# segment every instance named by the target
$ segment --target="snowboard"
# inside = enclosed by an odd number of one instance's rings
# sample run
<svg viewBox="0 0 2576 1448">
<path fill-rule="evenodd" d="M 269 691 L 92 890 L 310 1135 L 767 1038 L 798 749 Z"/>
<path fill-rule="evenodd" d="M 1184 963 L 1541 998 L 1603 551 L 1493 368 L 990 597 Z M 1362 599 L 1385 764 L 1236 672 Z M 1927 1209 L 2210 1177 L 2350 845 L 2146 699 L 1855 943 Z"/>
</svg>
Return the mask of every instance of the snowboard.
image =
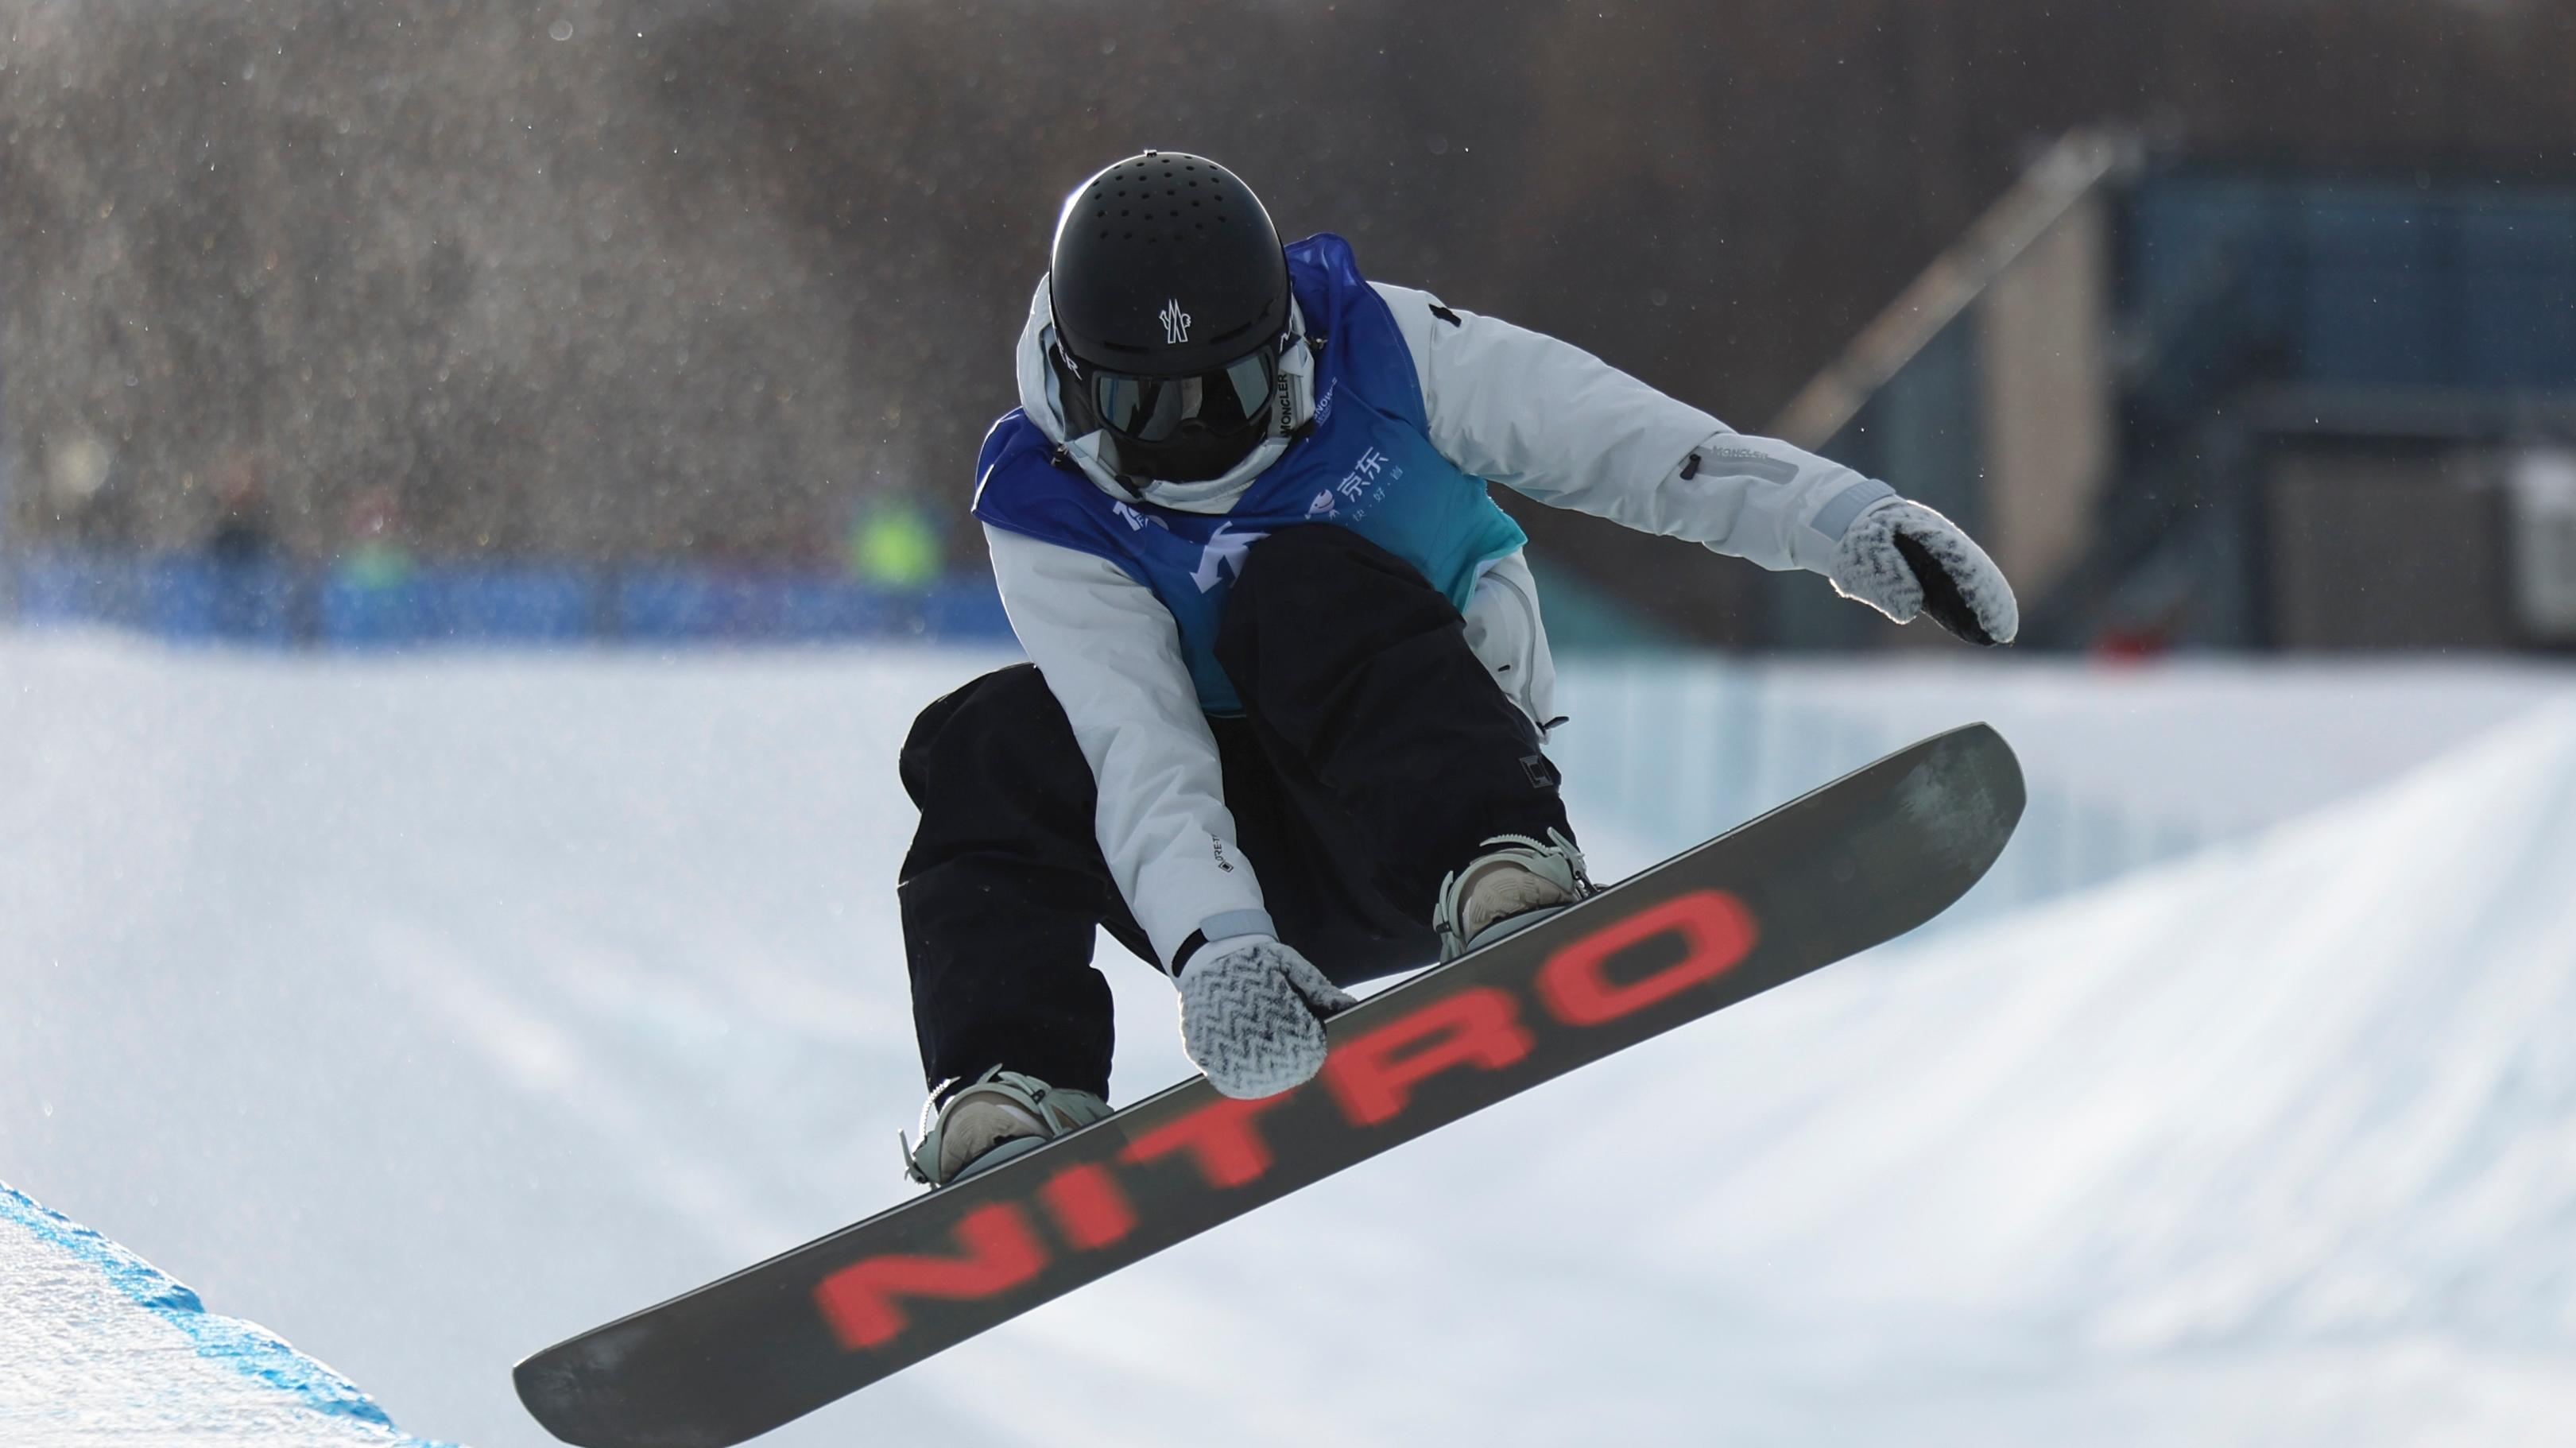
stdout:
<svg viewBox="0 0 2576 1448">
<path fill-rule="evenodd" d="M 1144 1257 L 1530 1087 L 1906 932 L 1945 910 L 1983 875 L 2006 844 L 2025 803 L 2018 763 L 2001 737 L 1980 723 L 1924 740 L 1594 895 L 1546 921 L 1388 989 L 1331 1019 L 1328 1062 L 1314 1081 L 1268 1100 L 1229 1100 L 1195 1077 L 1028 1153 L 725 1278 L 533 1354 L 514 1369 L 521 1402 L 556 1437 L 585 1448 L 722 1448 L 775 1428 Z"/>
</svg>

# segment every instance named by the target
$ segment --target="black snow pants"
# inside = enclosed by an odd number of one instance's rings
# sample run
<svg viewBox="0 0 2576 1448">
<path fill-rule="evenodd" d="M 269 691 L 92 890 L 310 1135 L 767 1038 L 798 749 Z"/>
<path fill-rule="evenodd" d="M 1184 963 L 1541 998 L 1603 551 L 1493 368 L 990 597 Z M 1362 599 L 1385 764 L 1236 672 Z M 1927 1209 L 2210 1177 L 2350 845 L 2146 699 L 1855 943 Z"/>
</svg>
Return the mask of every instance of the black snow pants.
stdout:
<svg viewBox="0 0 2576 1448">
<path fill-rule="evenodd" d="M 1247 709 L 1243 717 L 1212 717 L 1226 802 L 1281 938 L 1343 985 L 1431 963 L 1439 951 L 1431 923 L 1439 882 L 1493 835 L 1571 831 L 1537 732 L 1468 648 L 1458 610 L 1407 563 L 1344 527 L 1317 524 L 1278 531 L 1249 548 L 1221 618 L 1215 654 Z M 1166 971 L 1115 886 L 1095 837 L 1096 784 L 1064 713 L 1035 666 L 1023 664 L 992 672 L 933 702 L 918 718 L 899 756 L 902 781 L 922 816 L 898 886 L 917 1030 L 928 1083 L 972 1077 L 997 1064 L 1061 1086 L 1106 1095 L 1113 1041 L 1112 993 L 1090 961 L 1098 928 Z"/>
</svg>

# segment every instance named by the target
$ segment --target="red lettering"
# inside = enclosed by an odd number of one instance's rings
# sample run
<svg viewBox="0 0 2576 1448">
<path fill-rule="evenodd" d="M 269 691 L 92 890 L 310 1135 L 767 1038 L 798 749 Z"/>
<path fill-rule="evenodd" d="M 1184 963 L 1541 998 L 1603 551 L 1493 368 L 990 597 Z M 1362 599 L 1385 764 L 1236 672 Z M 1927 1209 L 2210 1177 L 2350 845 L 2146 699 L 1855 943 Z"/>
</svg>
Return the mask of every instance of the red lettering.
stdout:
<svg viewBox="0 0 2576 1448">
<path fill-rule="evenodd" d="M 1092 1250 L 1112 1244 L 1134 1229 L 1138 1221 L 1133 1208 L 1107 1169 L 1097 1163 L 1083 1163 L 1060 1171 L 1041 1188 L 1040 1195 L 1064 1240 L 1079 1250 Z"/>
<path fill-rule="evenodd" d="M 960 1219 L 953 1237 L 966 1251 L 962 1257 L 891 1254 L 866 1259 L 832 1273 L 817 1286 L 813 1296 L 842 1346 L 853 1351 L 881 1346 L 899 1335 L 908 1320 L 896 1300 L 900 1296 L 953 1299 L 982 1299 L 1029 1281 L 1045 1266 L 1046 1255 L 1021 1208 L 1008 1203 L 977 1208 Z"/>
<path fill-rule="evenodd" d="M 1326 1082 L 1352 1124 L 1366 1127 L 1389 1119 L 1403 1111 L 1414 1085 L 1443 1070 L 1470 1064 L 1490 1070 L 1511 1066 L 1529 1053 L 1535 1043 L 1530 1032 L 1518 1023 L 1512 997 L 1490 986 L 1461 991 L 1338 1046 L 1327 1059 Z"/>
<path fill-rule="evenodd" d="M 1274 1161 L 1272 1155 L 1253 1124 L 1252 1117 L 1290 1098 L 1290 1092 L 1260 1100 L 1223 1099 L 1131 1141 L 1122 1153 L 1122 1160 L 1139 1164 L 1185 1149 L 1191 1153 L 1208 1185 L 1219 1187 L 1241 1186 L 1263 1175 Z"/>
<path fill-rule="evenodd" d="M 1685 894 L 1629 916 L 1559 949 L 1543 966 L 1534 981 L 1538 994 L 1558 1020 L 1577 1027 L 1601 1024 L 1629 1014 L 1723 974 L 1750 953 L 1759 931 L 1751 912 L 1730 892 L 1704 889 Z M 1607 960 L 1628 948 L 1667 932 L 1680 934 L 1686 949 L 1683 959 L 1625 985 L 1612 983 L 1603 973 Z"/>
</svg>

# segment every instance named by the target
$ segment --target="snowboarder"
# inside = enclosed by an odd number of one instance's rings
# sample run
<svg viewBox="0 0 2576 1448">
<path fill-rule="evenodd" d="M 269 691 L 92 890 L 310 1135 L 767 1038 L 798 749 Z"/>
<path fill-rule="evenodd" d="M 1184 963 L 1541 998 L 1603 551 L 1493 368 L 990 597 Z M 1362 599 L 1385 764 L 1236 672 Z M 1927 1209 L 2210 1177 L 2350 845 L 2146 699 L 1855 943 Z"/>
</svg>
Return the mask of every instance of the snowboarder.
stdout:
<svg viewBox="0 0 2576 1448">
<path fill-rule="evenodd" d="M 1976 644 L 2009 642 L 2018 625 L 2011 588 L 1982 549 L 1944 516 L 1840 465 L 1776 440 L 1746 436 L 1563 342 L 1362 275 L 1346 241 L 1325 233 L 1286 246 L 1246 183 L 1205 157 L 1149 151 L 1101 170 L 1067 197 L 1015 358 L 1021 402 L 984 439 L 975 499 L 1004 605 L 1030 662 L 987 674 L 928 706 L 901 750 L 901 777 L 922 815 L 899 885 L 917 1029 L 931 1094 L 909 1165 L 916 1179 L 940 1185 L 1108 1115 L 1112 995 L 1090 960 L 1098 929 L 1176 978 L 1185 1051 L 1227 1096 L 1262 1098 L 1306 1081 L 1325 1059 L 1324 1018 L 1352 1003 L 1342 987 L 1457 955 L 1573 904 L 1590 888 L 1543 744 L 1552 725 L 1552 665 L 1519 527 L 1488 497 L 1488 483 L 1777 569 L 1805 568 L 1900 623 L 1922 612 Z"/>
</svg>

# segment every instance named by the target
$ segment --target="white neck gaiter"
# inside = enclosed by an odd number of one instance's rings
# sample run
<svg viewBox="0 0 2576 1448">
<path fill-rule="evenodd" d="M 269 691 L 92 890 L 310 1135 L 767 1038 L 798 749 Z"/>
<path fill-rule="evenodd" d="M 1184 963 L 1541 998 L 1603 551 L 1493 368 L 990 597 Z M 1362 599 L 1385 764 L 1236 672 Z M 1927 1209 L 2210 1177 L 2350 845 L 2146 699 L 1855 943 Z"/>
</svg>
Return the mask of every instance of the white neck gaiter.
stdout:
<svg viewBox="0 0 2576 1448">
<path fill-rule="evenodd" d="M 1290 439 L 1274 422 L 1273 434 L 1218 478 L 1193 482 L 1139 480 L 1132 490 L 1102 458 L 1099 431 L 1068 439 L 1055 368 L 1047 360 L 1053 341 L 1049 282 L 1041 277 L 1019 343 L 1016 361 L 1022 409 L 1050 440 L 1057 443 L 1095 485 L 1120 501 L 1139 499 L 1181 512 L 1224 514 L 1259 475 L 1285 451 Z M 1285 432 L 1292 433 L 1311 417 L 1314 356 L 1303 337 L 1302 314 L 1292 299 L 1290 326 L 1298 338 L 1279 361 L 1280 385 L 1295 399 L 1294 416 Z"/>
</svg>

